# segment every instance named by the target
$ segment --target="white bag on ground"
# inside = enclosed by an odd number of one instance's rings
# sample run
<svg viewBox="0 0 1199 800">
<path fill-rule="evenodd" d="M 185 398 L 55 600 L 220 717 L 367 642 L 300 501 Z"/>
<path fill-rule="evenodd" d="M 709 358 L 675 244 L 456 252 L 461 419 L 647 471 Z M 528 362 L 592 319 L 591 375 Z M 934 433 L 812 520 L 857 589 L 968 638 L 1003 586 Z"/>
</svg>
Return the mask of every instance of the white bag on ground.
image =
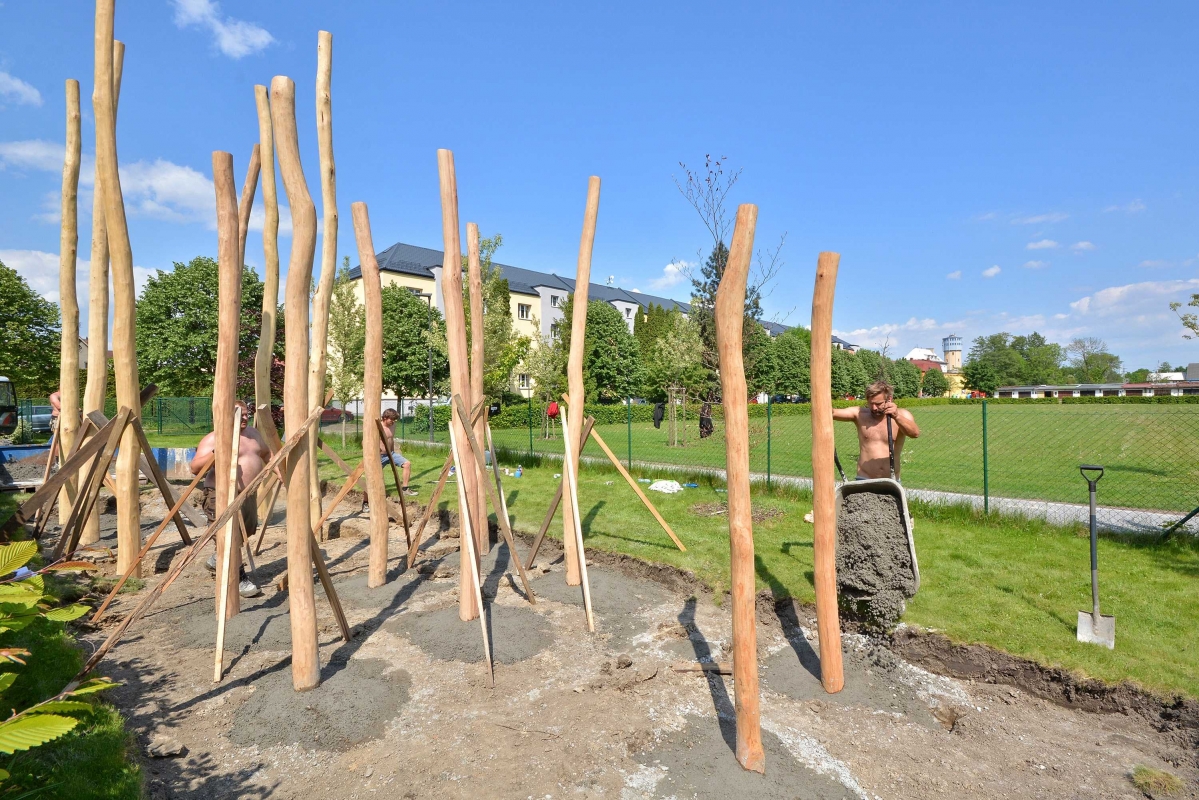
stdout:
<svg viewBox="0 0 1199 800">
<path fill-rule="evenodd" d="M 683 491 L 683 487 L 676 481 L 672 480 L 657 480 L 648 487 L 650 491 L 656 491 L 664 493 L 671 494 Z"/>
</svg>

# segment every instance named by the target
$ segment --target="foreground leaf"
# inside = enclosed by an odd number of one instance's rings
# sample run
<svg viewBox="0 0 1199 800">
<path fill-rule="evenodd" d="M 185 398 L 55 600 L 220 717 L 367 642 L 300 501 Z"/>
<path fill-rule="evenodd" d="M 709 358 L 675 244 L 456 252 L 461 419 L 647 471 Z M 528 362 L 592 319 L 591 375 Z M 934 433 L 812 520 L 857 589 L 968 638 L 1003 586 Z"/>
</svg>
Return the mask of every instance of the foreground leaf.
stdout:
<svg viewBox="0 0 1199 800">
<path fill-rule="evenodd" d="M 16 752 L 26 750 L 57 738 L 69 732 L 78 724 L 78 720 L 51 714 L 35 714 L 0 723 L 0 753 L 12 754 Z"/>
<path fill-rule="evenodd" d="M 44 615 L 46 619 L 54 621 L 65 622 L 77 619 L 88 613 L 91 609 L 87 606 L 82 604 L 73 604 L 73 605 L 48 611 Z"/>
<path fill-rule="evenodd" d="M 6 576 L 23 566 L 38 553 L 38 542 L 32 541 L 21 542 L 4 545 L 0 545 L 0 576 Z"/>
</svg>

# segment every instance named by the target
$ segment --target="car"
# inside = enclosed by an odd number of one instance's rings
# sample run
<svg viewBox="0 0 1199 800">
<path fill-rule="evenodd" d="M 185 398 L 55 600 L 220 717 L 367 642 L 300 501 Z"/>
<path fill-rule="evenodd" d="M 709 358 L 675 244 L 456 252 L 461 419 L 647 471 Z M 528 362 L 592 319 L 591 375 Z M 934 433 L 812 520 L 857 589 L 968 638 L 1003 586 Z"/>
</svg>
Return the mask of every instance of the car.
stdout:
<svg viewBox="0 0 1199 800">
<path fill-rule="evenodd" d="M 37 433 L 50 434 L 52 431 L 52 425 L 53 419 L 51 406 L 33 406 L 31 410 L 31 420 L 32 432 Z"/>
<path fill-rule="evenodd" d="M 355 415 L 350 411 L 329 406 L 322 411 L 320 422 L 321 424 L 340 423 L 343 419 L 349 423 L 355 419 Z"/>
</svg>

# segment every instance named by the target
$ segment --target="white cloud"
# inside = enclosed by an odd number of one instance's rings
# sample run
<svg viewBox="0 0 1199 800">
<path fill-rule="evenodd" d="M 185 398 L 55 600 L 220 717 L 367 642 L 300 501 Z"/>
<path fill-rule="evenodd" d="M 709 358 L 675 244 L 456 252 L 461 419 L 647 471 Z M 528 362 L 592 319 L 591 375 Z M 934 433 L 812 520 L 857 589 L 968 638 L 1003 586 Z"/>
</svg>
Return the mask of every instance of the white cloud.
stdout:
<svg viewBox="0 0 1199 800">
<path fill-rule="evenodd" d="M 1059 243 L 1053 240 L 1047 239 L 1042 239 L 1042 240 L 1031 242 L 1026 245 L 1027 250 L 1054 249 L 1060 247 Z"/>
<path fill-rule="evenodd" d="M 1049 262 L 1045 261 L 1035 260 L 1031 260 L 1022 265 L 1026 268 L 1033 269 L 1041 269 L 1049 266 Z"/>
<path fill-rule="evenodd" d="M 946 275 L 946 279 L 951 280 L 959 280 L 962 275 L 962 270 L 956 270 L 951 272 Z"/>
<path fill-rule="evenodd" d="M 1001 268 L 997 265 L 993 265 L 993 266 L 985 270 L 981 274 L 986 278 L 991 278 L 997 275 L 1001 272 Z"/>
<path fill-rule="evenodd" d="M 65 144 L 43 140 L 24 140 L 18 141 L 0 142 L 0 170 L 10 167 L 61 173 L 65 157 Z M 82 158 L 80 180 L 82 185 L 91 185 L 94 178 L 94 161 L 92 155 L 84 154 Z"/>
<path fill-rule="evenodd" d="M 996 218 L 999 215 L 993 211 L 974 216 L 974 221 L 988 221 Z"/>
<path fill-rule="evenodd" d="M 27 105 L 40 106 L 44 103 L 41 94 L 35 87 L 5 71 L 0 70 L 0 100 L 7 100 L 19 105 Z"/>
<path fill-rule="evenodd" d="M 121 184 L 127 212 L 175 222 L 206 222 L 209 228 L 215 228 L 215 190 L 211 180 L 196 170 L 157 158 L 154 162 L 136 162 L 121 168 Z"/>
<path fill-rule="evenodd" d="M 1147 206 L 1140 198 L 1133 200 L 1125 205 L 1112 205 L 1105 208 L 1103 212 L 1107 213 L 1119 211 L 1124 211 L 1125 213 L 1132 214 L 1145 210 Z"/>
<path fill-rule="evenodd" d="M 661 290 L 670 288 L 679 284 L 687 279 L 688 271 L 692 265 L 688 262 L 680 260 L 669 263 L 663 267 L 663 273 L 661 277 L 656 278 L 649 280 L 649 286 L 653 289 Z"/>
<path fill-rule="evenodd" d="M 181 28 L 197 26 L 207 29 L 213 35 L 213 43 L 222 54 L 236 59 L 261 51 L 276 41 L 268 31 L 258 25 L 222 15 L 219 4 L 213 0 L 174 0 L 176 25 Z"/>
<path fill-rule="evenodd" d="M 1172 262 L 1160 259 L 1147 259 L 1138 263 L 1138 268 L 1168 268 L 1174 266 Z"/>
<path fill-rule="evenodd" d="M 1011 224 L 1035 224 L 1054 223 L 1062 221 L 1070 217 L 1068 213 L 1060 212 L 1053 212 L 1044 214 L 1020 217 L 1014 217 Z"/>
<path fill-rule="evenodd" d="M 1096 247 L 1091 241 L 1080 241 L 1070 246 L 1070 249 L 1075 252 L 1081 252 L 1092 251 L 1096 249 Z"/>
<path fill-rule="evenodd" d="M 860 328 L 850 331 L 834 330 L 834 334 L 852 343 L 873 349 L 878 349 L 888 345 L 890 355 L 901 354 L 912 346 L 920 346 L 920 342 L 927 344 L 929 338 L 937 338 L 938 333 L 953 333 L 963 326 L 963 321 L 959 320 L 941 323 L 931 318 L 910 317 L 905 323 L 887 323 L 866 328 Z M 910 339 L 912 344 L 905 343 Z"/>
<path fill-rule="evenodd" d="M 57 304 L 60 300 L 60 273 L 59 254 L 33 250 L 0 250 L 0 261 L 23 277 L 33 290 L 45 299 Z M 80 316 L 80 330 L 82 335 L 86 336 L 88 320 L 89 284 L 90 260 L 77 257 L 76 268 L 76 293 Z M 157 270 L 134 265 L 135 293 L 140 293 L 150 277 L 156 274 Z"/>
<path fill-rule="evenodd" d="M 1199 292 L 1199 279 L 1150 281 L 1106 288 L 1071 303 L 1070 307 L 1080 314 L 1093 314 L 1097 316 L 1112 316 L 1131 317 L 1142 321 L 1149 316 L 1162 319 L 1173 319 L 1168 309 L 1168 303 L 1172 300 L 1185 300 L 1188 293 Z"/>
<path fill-rule="evenodd" d="M 255 204 L 251 211 L 248 229 L 253 232 L 262 232 L 265 220 L 265 210 L 260 198 L 256 197 Z M 283 204 L 279 208 L 279 236 L 291 236 L 293 228 L 289 207 Z"/>
</svg>

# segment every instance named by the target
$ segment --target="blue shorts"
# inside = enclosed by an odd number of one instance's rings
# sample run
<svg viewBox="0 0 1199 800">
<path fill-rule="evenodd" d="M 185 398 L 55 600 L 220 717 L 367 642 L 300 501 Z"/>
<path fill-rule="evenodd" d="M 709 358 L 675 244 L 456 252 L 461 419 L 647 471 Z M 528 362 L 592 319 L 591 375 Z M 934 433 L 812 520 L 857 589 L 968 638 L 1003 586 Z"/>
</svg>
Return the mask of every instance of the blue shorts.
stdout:
<svg viewBox="0 0 1199 800">
<path fill-rule="evenodd" d="M 410 462 L 398 452 L 394 452 L 389 454 L 381 454 L 381 464 L 393 463 L 396 467 L 401 467 Z"/>
</svg>

